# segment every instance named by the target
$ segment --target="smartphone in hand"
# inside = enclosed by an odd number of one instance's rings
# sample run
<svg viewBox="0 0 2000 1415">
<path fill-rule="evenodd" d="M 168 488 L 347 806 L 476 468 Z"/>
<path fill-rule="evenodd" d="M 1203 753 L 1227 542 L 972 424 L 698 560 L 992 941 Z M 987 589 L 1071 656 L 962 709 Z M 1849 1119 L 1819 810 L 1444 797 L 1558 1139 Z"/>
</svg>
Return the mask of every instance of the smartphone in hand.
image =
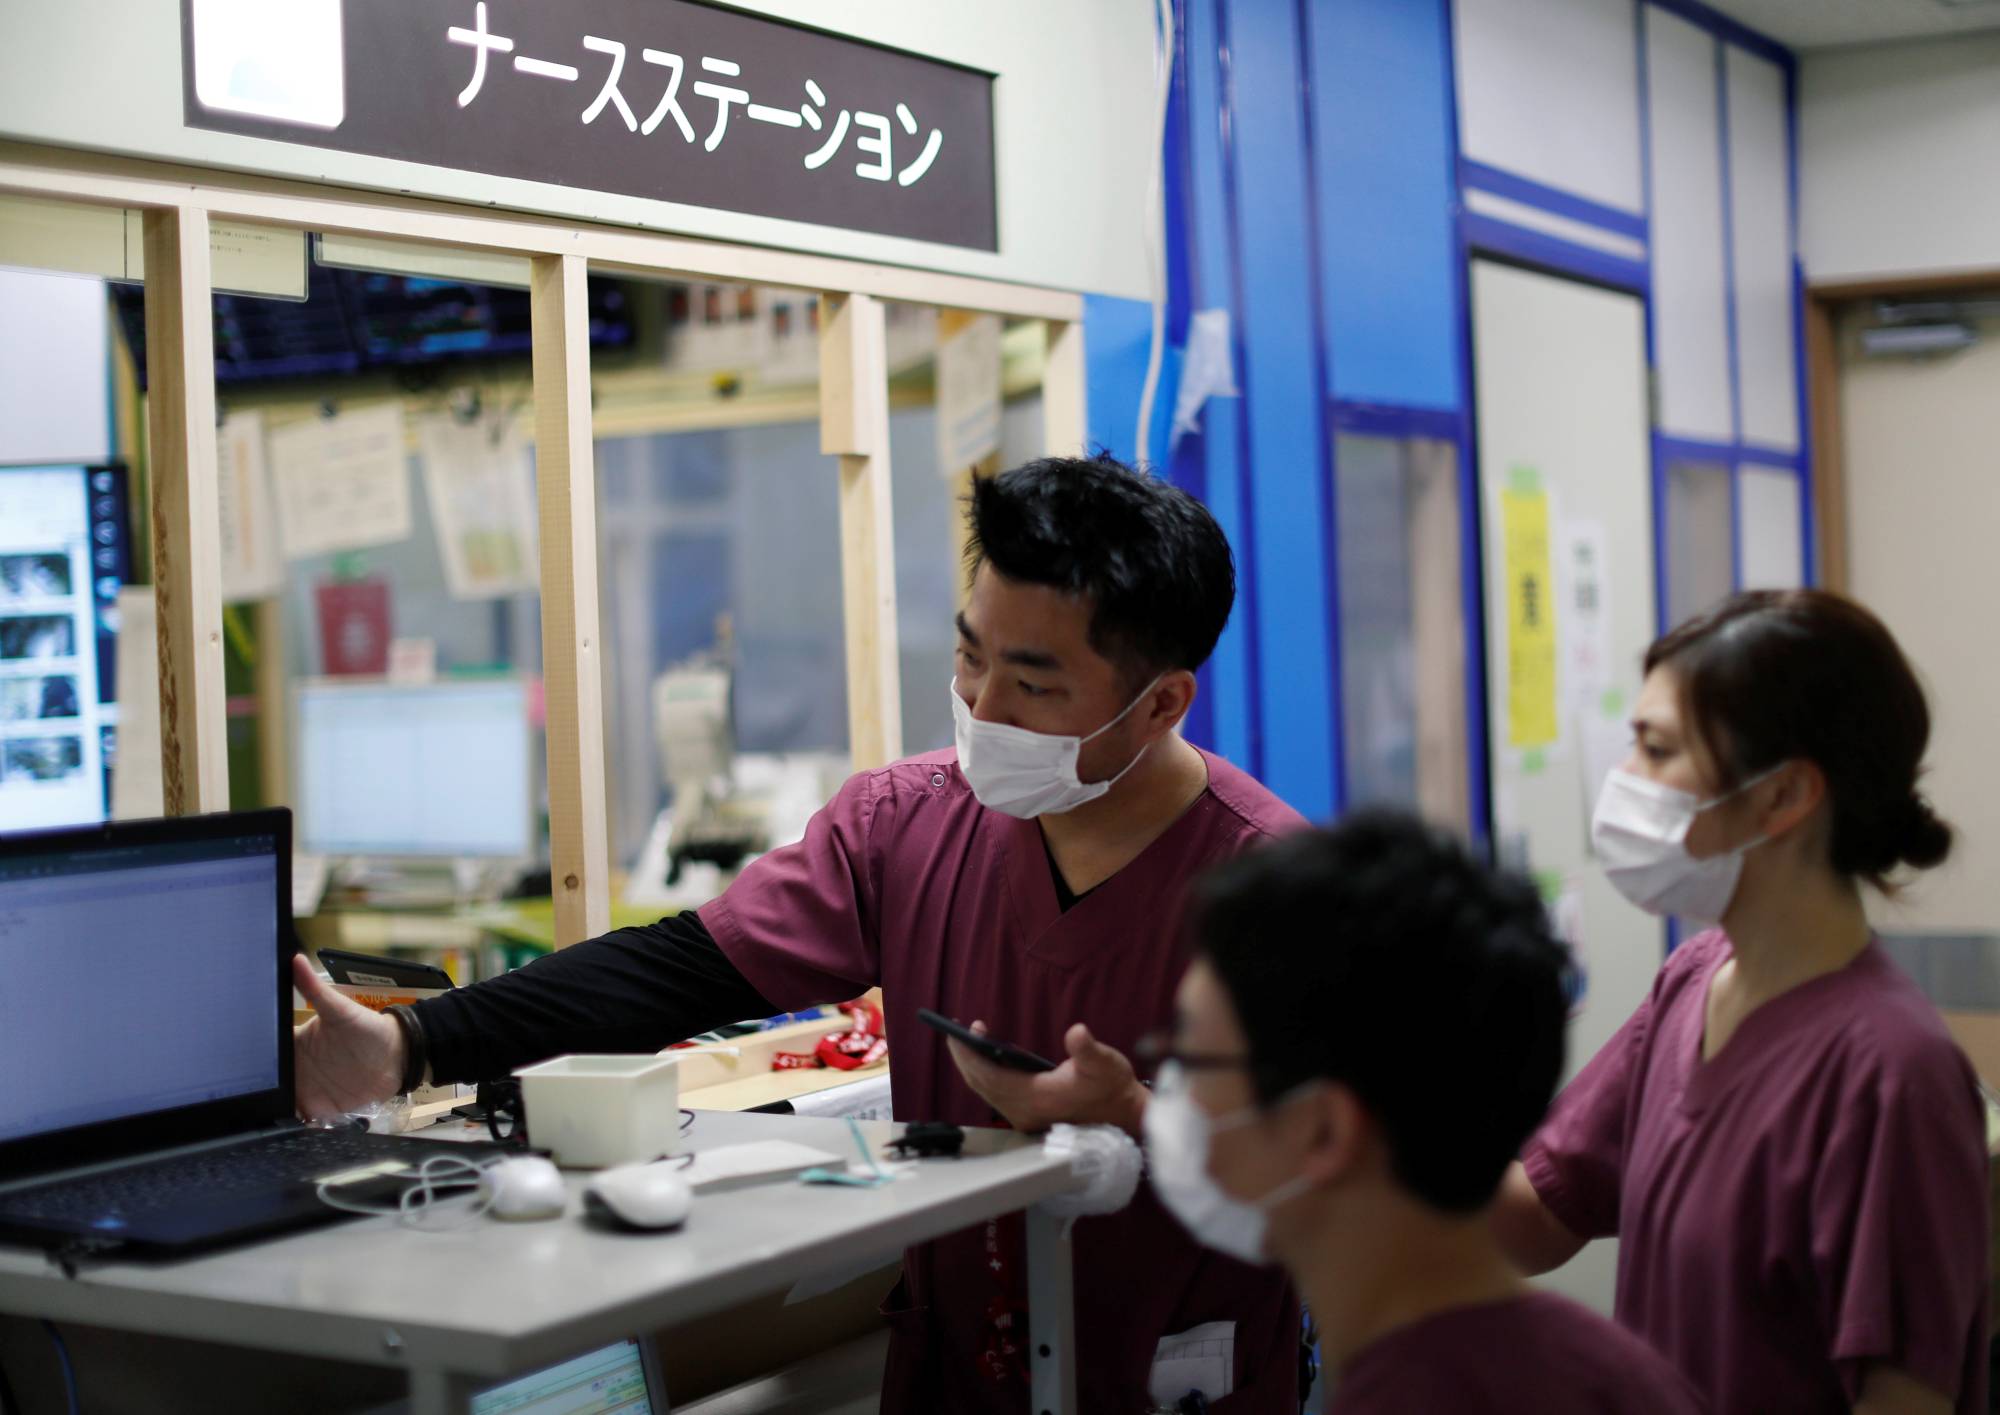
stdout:
<svg viewBox="0 0 2000 1415">
<path fill-rule="evenodd" d="M 917 1012 L 919 1020 L 957 1040 L 998 1065 L 1023 1072 L 1037 1073 L 1055 1070 L 1055 1064 L 1036 1054 L 1006 1042 L 976 1033 L 968 1027 L 928 1009 L 919 1008 Z"/>
</svg>

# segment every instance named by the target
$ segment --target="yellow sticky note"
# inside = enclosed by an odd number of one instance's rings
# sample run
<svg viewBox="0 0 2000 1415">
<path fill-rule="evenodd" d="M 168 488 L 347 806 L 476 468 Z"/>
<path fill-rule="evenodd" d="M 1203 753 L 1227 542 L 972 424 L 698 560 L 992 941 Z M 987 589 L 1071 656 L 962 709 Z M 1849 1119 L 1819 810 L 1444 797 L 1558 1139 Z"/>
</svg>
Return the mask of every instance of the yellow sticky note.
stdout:
<svg viewBox="0 0 2000 1415">
<path fill-rule="evenodd" d="M 1500 492 L 1506 585 L 1508 681 L 1508 742 L 1513 748 L 1530 749 L 1552 744 L 1557 736 L 1557 644 L 1547 491 L 1534 479 L 1520 478 Z"/>
</svg>

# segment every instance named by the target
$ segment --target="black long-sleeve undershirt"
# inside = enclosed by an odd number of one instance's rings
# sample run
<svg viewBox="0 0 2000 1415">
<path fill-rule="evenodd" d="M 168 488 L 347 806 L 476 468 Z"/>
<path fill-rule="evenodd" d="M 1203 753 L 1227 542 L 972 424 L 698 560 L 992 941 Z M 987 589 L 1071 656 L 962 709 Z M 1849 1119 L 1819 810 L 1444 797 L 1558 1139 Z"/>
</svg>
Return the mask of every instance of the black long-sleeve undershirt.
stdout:
<svg viewBox="0 0 2000 1415">
<path fill-rule="evenodd" d="M 563 1053 L 650 1052 L 723 1024 L 770 1015 L 777 1011 L 727 958 L 694 911 L 688 911 L 644 927 L 620 929 L 548 955 L 507 974 L 417 1003 L 415 1010 L 424 1033 L 432 1079 L 439 1083 L 475 1081 L 503 1076 L 518 1067 Z"/>
</svg>

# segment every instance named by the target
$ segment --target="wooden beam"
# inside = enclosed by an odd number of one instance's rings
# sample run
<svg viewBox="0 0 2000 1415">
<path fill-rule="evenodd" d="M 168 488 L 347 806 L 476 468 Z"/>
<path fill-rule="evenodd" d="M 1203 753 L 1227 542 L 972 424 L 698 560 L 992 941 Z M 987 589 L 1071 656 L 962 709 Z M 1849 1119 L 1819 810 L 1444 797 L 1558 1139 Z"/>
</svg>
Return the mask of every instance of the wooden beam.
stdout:
<svg viewBox="0 0 2000 1415">
<path fill-rule="evenodd" d="M 971 308 L 1028 318 L 1080 320 L 1083 300 L 1079 294 L 1004 281 L 588 223 L 575 219 L 497 211 L 435 200 L 355 190 L 15 142 L 0 142 L 0 191 L 101 205 L 169 208 L 194 204 L 222 219 L 433 244 L 458 250 L 585 257 L 597 271 L 864 293 L 913 303 Z"/>
<path fill-rule="evenodd" d="M 1044 446 L 1048 456 L 1086 456 L 1087 428 L 1086 374 L 1083 324 L 1079 321 L 1050 321 L 1047 326 L 1047 355 L 1043 382 Z"/>
<path fill-rule="evenodd" d="M 291 803 L 288 678 L 286 665 L 283 602 L 280 597 L 257 601 L 254 607 L 255 641 L 258 655 L 255 670 L 259 763 L 263 802 L 274 807 Z"/>
<path fill-rule="evenodd" d="M 1808 294 L 1803 307 L 1811 447 L 1811 488 L 1818 582 L 1823 587 L 1844 592 L 1849 582 L 1849 550 L 1844 466 L 1845 438 L 1841 406 L 1840 366 L 1834 304 L 1816 295 Z"/>
<path fill-rule="evenodd" d="M 147 355 L 152 566 L 157 605 L 163 799 L 167 815 L 224 811 L 229 805 L 217 472 L 208 213 L 196 206 L 145 212 Z"/>
<path fill-rule="evenodd" d="M 899 644 L 895 593 L 893 519 L 891 500 L 885 319 L 882 304 L 870 295 L 827 292 L 821 296 L 821 451 L 840 458 L 841 553 L 852 769 L 859 771 L 887 764 L 901 755 Z"/>
<path fill-rule="evenodd" d="M 2000 268 L 1973 268 L 1924 275 L 1890 276 L 1811 284 L 1807 290 L 1807 298 L 1836 304 L 1854 300 L 1957 295 L 2000 292 Z"/>
<path fill-rule="evenodd" d="M 610 930 L 610 871 L 598 585 L 596 519 L 585 259 L 577 255 L 536 255 L 532 266 L 531 307 L 540 535 L 541 608 L 552 876 L 556 943 L 561 948 Z"/>
<path fill-rule="evenodd" d="M 948 477 L 952 490 L 952 504 L 949 516 L 950 551 L 953 562 L 960 564 L 961 571 L 955 578 L 957 589 L 957 608 L 963 611 L 969 598 L 971 583 L 962 563 L 964 545 L 970 529 L 969 498 L 975 478 L 996 475 L 1000 469 L 1000 455 L 998 449 L 973 467 L 951 470 Z M 961 332 L 974 321 L 982 317 L 981 312 L 959 309 L 939 310 L 937 335 L 939 344 Z M 1004 396 L 1004 365 L 1003 361 L 1003 387 L 996 390 L 996 396 Z"/>
</svg>

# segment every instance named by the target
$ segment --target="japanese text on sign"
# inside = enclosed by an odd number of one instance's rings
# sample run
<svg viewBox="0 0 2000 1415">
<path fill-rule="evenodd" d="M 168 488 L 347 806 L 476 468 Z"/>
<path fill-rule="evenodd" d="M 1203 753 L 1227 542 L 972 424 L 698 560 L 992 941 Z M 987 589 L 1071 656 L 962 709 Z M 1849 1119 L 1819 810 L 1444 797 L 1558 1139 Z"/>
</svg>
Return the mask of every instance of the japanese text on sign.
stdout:
<svg viewBox="0 0 2000 1415">
<path fill-rule="evenodd" d="M 527 0 L 288 0 L 286 20 L 232 0 L 184 0 L 188 124 L 462 169 L 995 249 L 991 77 L 968 69 L 685 0 L 582 0 L 556 7 Z"/>
</svg>

